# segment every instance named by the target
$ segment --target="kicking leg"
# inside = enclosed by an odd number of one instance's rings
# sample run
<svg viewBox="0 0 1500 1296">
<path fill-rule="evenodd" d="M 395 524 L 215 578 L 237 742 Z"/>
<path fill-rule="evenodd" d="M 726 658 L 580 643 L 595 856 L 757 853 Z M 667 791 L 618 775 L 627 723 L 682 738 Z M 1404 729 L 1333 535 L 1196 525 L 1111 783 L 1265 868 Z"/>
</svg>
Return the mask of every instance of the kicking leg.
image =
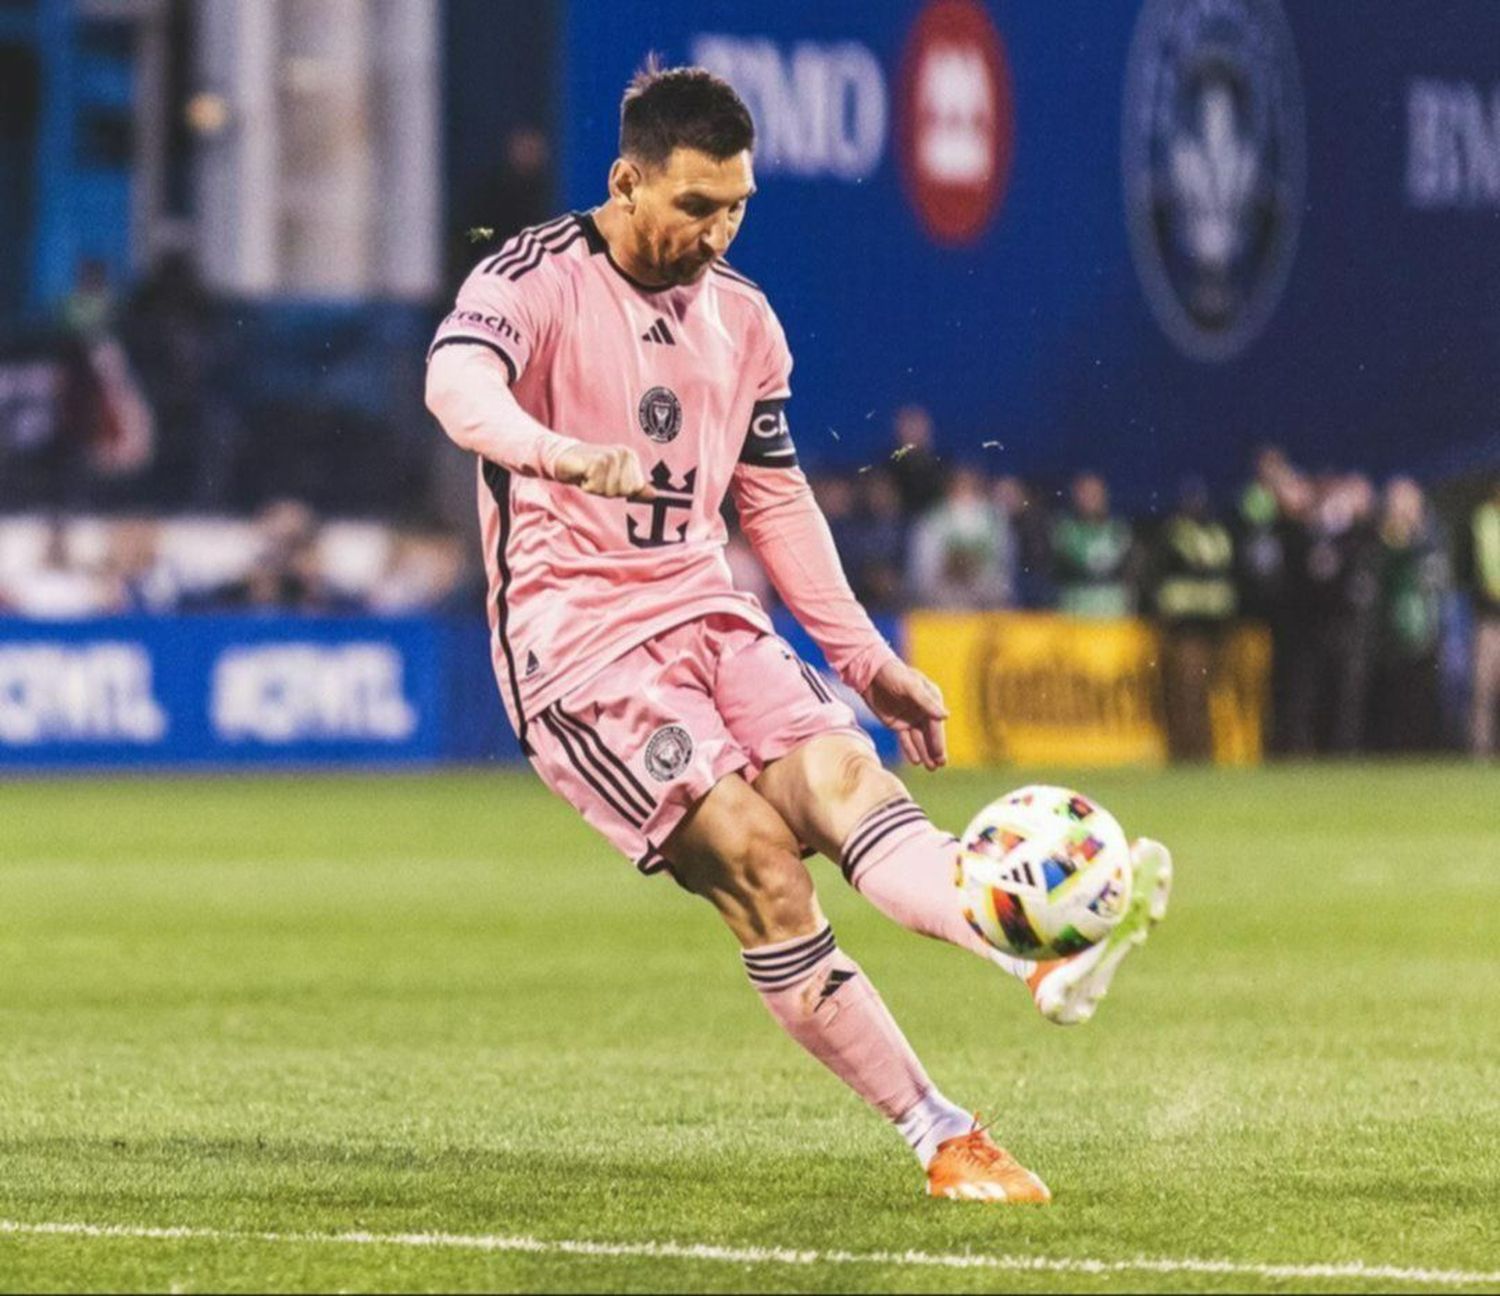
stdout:
<svg viewBox="0 0 1500 1296">
<path fill-rule="evenodd" d="M 1142 838 L 1131 847 L 1135 886 L 1131 910 L 1105 941 L 1072 959 L 1038 962 L 995 951 L 968 923 L 954 878 L 957 839 L 933 826 L 897 777 L 881 767 L 867 746 L 848 736 L 828 735 L 804 744 L 766 769 L 755 785 L 802 839 L 839 862 L 847 880 L 879 909 L 908 929 L 952 943 L 984 957 L 1027 985 L 1042 1016 L 1058 1025 L 1080 1024 L 1091 1018 L 1127 954 L 1140 945 L 1166 912 L 1172 878 L 1171 856 L 1161 844 Z"/>
<path fill-rule="evenodd" d="M 929 1172 L 929 1192 L 994 1200 L 1047 1200 L 1046 1187 L 975 1130 L 970 1114 L 941 1096 L 861 967 L 841 951 L 821 911 L 794 835 L 770 804 L 737 775 L 722 780 L 680 823 L 664 848 L 680 886 L 710 901 L 740 943 L 746 973 L 773 1017 L 802 1046 L 897 1127 Z"/>
<path fill-rule="evenodd" d="M 1035 963 L 996 952 L 968 923 L 955 881 L 957 839 L 933 825 L 896 776 L 882 767 L 868 746 L 847 735 L 828 735 L 812 740 L 765 768 L 755 787 L 778 811 L 800 839 L 839 863 L 847 881 L 886 915 L 906 928 L 953 944 L 990 960 L 1023 980 L 1034 972 Z"/>
</svg>

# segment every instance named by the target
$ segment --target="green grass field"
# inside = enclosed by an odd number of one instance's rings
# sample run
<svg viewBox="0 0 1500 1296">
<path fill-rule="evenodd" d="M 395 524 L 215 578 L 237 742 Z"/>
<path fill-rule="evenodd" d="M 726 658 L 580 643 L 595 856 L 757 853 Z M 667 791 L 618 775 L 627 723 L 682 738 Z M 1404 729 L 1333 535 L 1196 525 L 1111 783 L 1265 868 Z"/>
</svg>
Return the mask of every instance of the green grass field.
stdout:
<svg viewBox="0 0 1500 1296">
<path fill-rule="evenodd" d="M 1070 1031 L 1041 1023 L 1022 989 L 968 956 L 906 934 L 861 904 L 824 861 L 813 864 L 841 942 L 870 972 L 946 1092 L 995 1118 L 997 1136 L 1050 1182 L 1057 1200 L 1046 1210 L 927 1202 L 904 1144 L 773 1028 L 711 912 L 664 880 L 641 880 L 529 775 L 25 782 L 0 787 L 0 1280 L 4 1290 L 1478 1290 L 1500 1281 L 1500 772 L 1436 765 L 1073 775 L 1125 821 L 1175 846 L 1179 876 L 1172 917 L 1125 969 L 1095 1023 Z M 1012 772 L 916 779 L 934 817 L 956 827 L 981 801 L 1026 777 Z M 121 1235 L 36 1231 L 35 1225 L 121 1226 Z"/>
</svg>

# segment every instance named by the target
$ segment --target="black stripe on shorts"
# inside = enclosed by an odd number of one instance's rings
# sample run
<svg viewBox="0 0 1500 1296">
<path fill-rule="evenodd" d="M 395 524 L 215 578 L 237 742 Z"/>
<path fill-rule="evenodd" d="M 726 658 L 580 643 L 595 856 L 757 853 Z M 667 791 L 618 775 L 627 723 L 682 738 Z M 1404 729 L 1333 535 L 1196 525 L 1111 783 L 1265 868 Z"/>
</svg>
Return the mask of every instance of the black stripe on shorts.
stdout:
<svg viewBox="0 0 1500 1296">
<path fill-rule="evenodd" d="M 558 741 L 575 770 L 622 819 L 635 828 L 643 829 L 646 815 L 620 799 L 618 789 L 613 789 L 601 776 L 598 768 L 581 748 L 577 735 L 560 724 L 552 707 L 540 712 L 539 718 Z"/>
<path fill-rule="evenodd" d="M 644 817 L 648 817 L 655 808 L 655 800 L 625 762 L 606 747 L 596 730 L 563 710 L 560 703 L 554 703 L 550 709 L 556 719 L 576 737 L 595 767 L 616 789 L 618 793 Z"/>
</svg>

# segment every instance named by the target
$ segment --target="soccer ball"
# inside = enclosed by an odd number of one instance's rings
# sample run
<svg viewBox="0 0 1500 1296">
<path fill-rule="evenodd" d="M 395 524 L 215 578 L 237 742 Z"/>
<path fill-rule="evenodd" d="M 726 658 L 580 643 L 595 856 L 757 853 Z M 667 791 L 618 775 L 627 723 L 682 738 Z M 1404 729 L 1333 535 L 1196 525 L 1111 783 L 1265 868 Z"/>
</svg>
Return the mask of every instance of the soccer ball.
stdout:
<svg viewBox="0 0 1500 1296">
<path fill-rule="evenodd" d="M 1069 789 L 1034 784 L 1009 793 L 980 810 L 963 833 L 957 875 L 968 921 L 996 950 L 1026 958 L 1045 959 L 1071 956 L 1096 944 L 1121 920 L 1131 900 L 1132 874 L 1128 842 L 1117 820 L 1093 800 Z"/>
</svg>

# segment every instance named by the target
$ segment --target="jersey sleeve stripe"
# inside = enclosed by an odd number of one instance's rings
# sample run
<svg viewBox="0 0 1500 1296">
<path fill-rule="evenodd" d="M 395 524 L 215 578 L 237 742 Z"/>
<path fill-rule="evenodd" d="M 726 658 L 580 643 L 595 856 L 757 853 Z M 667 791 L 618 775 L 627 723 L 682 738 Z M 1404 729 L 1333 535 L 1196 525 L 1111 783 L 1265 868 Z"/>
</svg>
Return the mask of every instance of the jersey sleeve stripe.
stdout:
<svg viewBox="0 0 1500 1296">
<path fill-rule="evenodd" d="M 510 384 L 514 385 L 519 376 L 519 370 L 513 358 L 498 344 L 490 340 L 465 336 L 450 336 L 435 341 L 429 349 L 427 358 L 429 362 L 436 351 L 441 348 L 452 345 L 471 345 L 484 347 L 494 352 L 502 360 L 506 367 Z"/>
<path fill-rule="evenodd" d="M 500 252 L 482 265 L 483 273 L 497 273 L 501 268 L 500 262 L 512 260 L 517 254 L 529 249 L 539 240 L 561 231 L 565 224 L 574 218 L 569 214 L 548 222 L 521 230 L 503 245 Z"/>
<path fill-rule="evenodd" d="M 512 281 L 517 281 L 540 266 L 547 256 L 559 254 L 583 238 L 582 232 L 575 230 L 572 234 L 558 242 L 542 245 L 529 257 L 515 268 L 507 277 Z"/>
</svg>

